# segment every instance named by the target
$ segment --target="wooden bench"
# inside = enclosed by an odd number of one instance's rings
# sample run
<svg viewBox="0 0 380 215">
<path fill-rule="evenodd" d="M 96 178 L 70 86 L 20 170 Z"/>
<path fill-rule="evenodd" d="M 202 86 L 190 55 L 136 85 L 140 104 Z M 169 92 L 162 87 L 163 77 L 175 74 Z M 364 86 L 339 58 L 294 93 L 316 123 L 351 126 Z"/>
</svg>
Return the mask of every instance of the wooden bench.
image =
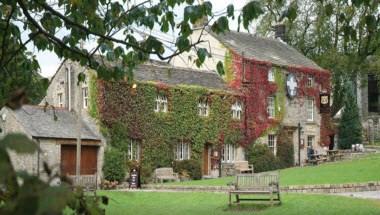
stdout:
<svg viewBox="0 0 380 215">
<path fill-rule="evenodd" d="M 249 165 L 248 161 L 235 161 L 234 163 L 234 167 L 238 175 L 239 174 L 245 173 L 249 173 L 253 174 L 254 170 L 253 169 L 253 165 Z"/>
<path fill-rule="evenodd" d="M 176 173 L 174 173 L 173 168 L 159 168 L 154 171 L 154 177 L 153 175 L 154 180 L 156 183 L 159 182 L 163 183 L 165 181 L 163 180 L 174 181 L 178 181 L 179 179 L 178 174 Z"/>
<path fill-rule="evenodd" d="M 232 203 L 232 195 L 235 195 L 236 199 L 235 203 L 240 203 L 240 201 L 270 201 L 272 206 L 275 202 L 281 204 L 280 196 L 279 181 L 279 176 L 278 172 L 272 172 L 270 173 L 248 174 L 241 174 L 237 175 L 234 184 L 233 182 L 234 188 L 229 191 L 229 205 L 233 204 Z M 249 197 L 245 198 L 240 198 L 240 195 L 260 195 L 260 198 Z M 267 195 L 270 197 L 268 198 L 263 198 L 263 196 Z"/>
</svg>

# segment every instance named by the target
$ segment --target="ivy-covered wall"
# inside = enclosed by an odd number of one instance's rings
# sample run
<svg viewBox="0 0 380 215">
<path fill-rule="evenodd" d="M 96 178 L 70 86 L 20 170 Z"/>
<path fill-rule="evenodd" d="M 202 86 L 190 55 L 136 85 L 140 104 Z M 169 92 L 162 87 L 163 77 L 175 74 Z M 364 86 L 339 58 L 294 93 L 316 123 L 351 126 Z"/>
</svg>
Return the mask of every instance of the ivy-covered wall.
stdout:
<svg viewBox="0 0 380 215">
<path fill-rule="evenodd" d="M 132 138 L 141 141 L 141 152 L 140 163 L 143 170 L 147 175 L 152 172 L 154 168 L 167 166 L 171 166 L 174 159 L 174 146 L 181 140 L 188 141 L 191 145 L 191 158 L 197 160 L 202 161 L 201 157 L 205 143 L 214 144 L 220 144 L 227 143 L 238 144 L 244 141 L 244 132 L 242 129 L 243 121 L 237 121 L 232 119 L 231 112 L 231 105 L 237 100 L 241 99 L 238 95 L 224 91 L 212 90 L 194 86 L 168 86 L 162 83 L 138 83 L 135 89 L 128 83 L 124 81 L 114 82 L 98 81 L 97 87 L 98 97 L 98 106 L 100 121 L 107 131 L 107 135 L 111 140 L 109 144 L 127 153 L 129 139 Z M 154 113 L 155 101 L 157 94 L 165 94 L 168 99 L 168 113 Z M 198 115 L 198 101 L 201 99 L 207 99 L 210 108 L 209 117 L 202 117 Z"/>
</svg>

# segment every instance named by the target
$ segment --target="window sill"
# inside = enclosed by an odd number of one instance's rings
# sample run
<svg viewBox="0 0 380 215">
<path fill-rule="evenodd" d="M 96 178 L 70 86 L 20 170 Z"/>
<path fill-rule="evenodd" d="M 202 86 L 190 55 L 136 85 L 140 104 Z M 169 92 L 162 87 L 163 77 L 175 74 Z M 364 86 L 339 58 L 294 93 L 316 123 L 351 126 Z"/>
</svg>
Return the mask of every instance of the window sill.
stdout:
<svg viewBox="0 0 380 215">
<path fill-rule="evenodd" d="M 316 125 L 317 124 L 314 120 L 312 121 L 306 121 L 306 125 Z"/>
</svg>

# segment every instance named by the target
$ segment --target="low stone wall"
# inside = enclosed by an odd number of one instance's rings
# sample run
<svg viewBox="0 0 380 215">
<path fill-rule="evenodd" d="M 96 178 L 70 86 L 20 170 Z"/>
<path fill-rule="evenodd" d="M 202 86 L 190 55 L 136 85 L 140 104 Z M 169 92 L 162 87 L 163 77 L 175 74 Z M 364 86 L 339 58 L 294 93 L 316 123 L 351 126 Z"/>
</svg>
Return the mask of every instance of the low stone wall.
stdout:
<svg viewBox="0 0 380 215">
<path fill-rule="evenodd" d="M 280 188 L 282 193 L 338 193 L 353 192 L 376 191 L 380 191 L 380 181 L 375 182 L 358 183 L 336 184 L 312 185 L 285 186 Z M 154 184 L 142 185 L 143 189 L 151 190 L 164 191 L 170 191 L 193 192 L 228 192 L 233 187 L 223 186 L 184 186 L 176 185 Z"/>
</svg>

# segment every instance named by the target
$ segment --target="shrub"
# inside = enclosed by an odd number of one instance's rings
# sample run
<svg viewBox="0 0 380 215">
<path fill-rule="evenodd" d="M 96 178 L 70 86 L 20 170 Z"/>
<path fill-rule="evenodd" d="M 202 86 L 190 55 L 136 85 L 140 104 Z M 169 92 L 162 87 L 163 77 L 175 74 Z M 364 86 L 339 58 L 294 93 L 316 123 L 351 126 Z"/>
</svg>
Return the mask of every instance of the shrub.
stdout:
<svg viewBox="0 0 380 215">
<path fill-rule="evenodd" d="M 174 171 L 177 173 L 185 173 L 189 175 L 191 179 L 193 179 L 197 180 L 202 178 L 202 176 L 201 165 L 199 161 L 195 160 L 184 160 L 182 161 L 175 161 L 174 164 Z"/>
<path fill-rule="evenodd" d="M 286 168 L 294 166 L 294 147 L 292 143 L 293 142 L 281 142 L 283 143 L 278 143 L 277 148 L 277 156 L 279 163 L 279 167 L 282 168 Z"/>
<path fill-rule="evenodd" d="M 247 158 L 248 158 L 249 163 L 253 164 L 255 173 L 256 172 L 262 172 L 274 170 L 279 168 L 279 162 L 278 160 L 267 146 L 267 145 L 257 143 L 253 144 L 252 144 L 250 148 L 248 148 Z"/>
<path fill-rule="evenodd" d="M 103 170 L 104 178 L 109 181 L 116 181 L 120 182 L 125 179 L 126 171 L 126 164 L 123 153 L 117 149 L 113 148 L 109 148 L 105 153 L 104 158 Z"/>
</svg>

